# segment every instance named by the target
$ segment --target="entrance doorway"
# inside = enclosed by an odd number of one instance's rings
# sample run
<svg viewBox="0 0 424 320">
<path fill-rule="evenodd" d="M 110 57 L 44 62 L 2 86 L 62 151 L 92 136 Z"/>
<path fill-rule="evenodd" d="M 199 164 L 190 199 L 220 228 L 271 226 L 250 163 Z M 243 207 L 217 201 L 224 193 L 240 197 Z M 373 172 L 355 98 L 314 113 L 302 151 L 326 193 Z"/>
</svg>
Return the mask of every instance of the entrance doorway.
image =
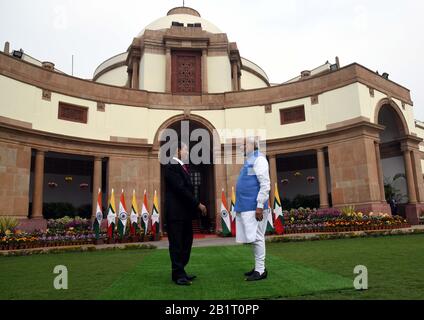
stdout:
<svg viewBox="0 0 424 320">
<path fill-rule="evenodd" d="M 208 213 L 208 217 L 201 217 L 199 213 L 199 219 L 193 221 L 193 227 L 194 233 L 211 234 L 215 233 L 216 223 L 215 214 L 216 210 L 215 205 L 215 188 L 214 167 L 212 163 L 212 134 L 204 125 L 194 120 L 185 120 L 181 121 L 177 121 L 166 128 L 174 130 L 178 133 L 178 137 L 181 142 L 181 129 L 183 121 L 188 122 L 190 135 L 194 130 L 201 129 L 207 130 L 211 143 L 211 149 L 207 151 L 210 153 L 209 159 L 211 159 L 210 163 L 206 163 L 194 164 L 190 161 L 190 172 L 191 180 L 194 186 L 195 196 L 207 207 Z M 163 229 L 165 233 L 167 229 L 165 198 L 166 186 L 164 176 L 164 166 L 161 164 L 161 206 L 163 213 Z M 191 150 L 199 141 L 190 142 L 189 150 Z M 162 142 L 163 145 L 166 142 Z"/>
</svg>

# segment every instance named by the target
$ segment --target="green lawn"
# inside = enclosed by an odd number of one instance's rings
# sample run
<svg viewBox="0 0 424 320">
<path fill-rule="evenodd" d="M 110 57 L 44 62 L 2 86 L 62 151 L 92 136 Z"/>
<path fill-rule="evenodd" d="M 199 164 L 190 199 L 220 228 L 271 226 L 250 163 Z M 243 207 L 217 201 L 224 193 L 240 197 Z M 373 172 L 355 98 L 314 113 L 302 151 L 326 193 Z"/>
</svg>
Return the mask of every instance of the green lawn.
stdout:
<svg viewBox="0 0 424 320">
<path fill-rule="evenodd" d="M 270 275 L 267 280 L 255 283 L 244 282 L 243 272 L 251 269 L 253 257 L 249 246 L 202 248 L 194 249 L 188 271 L 200 276 L 191 287 L 176 287 L 170 280 L 170 264 L 167 250 L 107 251 L 16 257 L 0 257 L 0 299 L 179 299 L 393 299 L 424 299 L 424 235 L 305 242 L 279 243 L 267 244 L 267 266 Z M 360 292 L 353 290 L 354 267 L 359 264 L 367 266 L 369 274 L 369 290 Z M 53 270 L 56 265 L 66 265 L 69 271 L 69 290 L 63 291 L 54 290 L 53 285 L 54 276 Z"/>
</svg>

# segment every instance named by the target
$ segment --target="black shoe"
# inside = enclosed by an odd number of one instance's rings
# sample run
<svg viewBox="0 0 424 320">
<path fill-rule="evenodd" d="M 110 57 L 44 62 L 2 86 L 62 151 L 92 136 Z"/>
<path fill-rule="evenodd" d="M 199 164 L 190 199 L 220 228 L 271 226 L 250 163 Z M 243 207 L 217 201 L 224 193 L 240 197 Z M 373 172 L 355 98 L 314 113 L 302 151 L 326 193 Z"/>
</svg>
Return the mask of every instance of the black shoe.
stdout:
<svg viewBox="0 0 424 320">
<path fill-rule="evenodd" d="M 195 275 L 186 275 L 186 278 L 188 281 L 192 281 L 196 279 L 198 277 Z"/>
<path fill-rule="evenodd" d="M 255 271 L 255 268 L 254 268 L 250 271 L 243 274 L 247 277 L 248 277 L 252 276 Z"/>
<path fill-rule="evenodd" d="M 255 271 L 250 277 L 246 278 L 246 281 L 258 281 L 266 279 L 268 274 L 266 270 L 265 271 L 262 275 L 259 272 Z"/>
<path fill-rule="evenodd" d="M 188 279 L 184 278 L 180 278 L 181 279 L 178 279 L 174 282 L 178 285 L 185 286 L 190 286 L 192 284 Z"/>
<path fill-rule="evenodd" d="M 250 272 L 246 272 L 244 275 L 247 277 L 249 277 L 253 275 L 255 271 L 255 268 L 253 268 Z M 265 271 L 266 272 L 267 272 L 266 268 Z"/>
</svg>

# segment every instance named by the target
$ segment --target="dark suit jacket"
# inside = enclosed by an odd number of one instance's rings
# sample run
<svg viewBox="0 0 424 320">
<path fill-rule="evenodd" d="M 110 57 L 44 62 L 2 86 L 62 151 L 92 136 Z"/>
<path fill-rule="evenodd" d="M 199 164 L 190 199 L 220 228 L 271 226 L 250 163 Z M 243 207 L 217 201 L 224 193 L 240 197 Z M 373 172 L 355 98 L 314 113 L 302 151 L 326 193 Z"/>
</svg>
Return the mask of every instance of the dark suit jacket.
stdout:
<svg viewBox="0 0 424 320">
<path fill-rule="evenodd" d="M 173 160 L 171 163 L 165 166 L 165 175 L 166 193 L 165 197 L 166 215 L 167 221 L 184 220 L 192 220 L 197 218 L 199 211 L 198 207 L 200 203 L 198 199 L 195 198 L 194 193 L 194 189 L 190 177 L 186 172 L 181 165 Z"/>
</svg>

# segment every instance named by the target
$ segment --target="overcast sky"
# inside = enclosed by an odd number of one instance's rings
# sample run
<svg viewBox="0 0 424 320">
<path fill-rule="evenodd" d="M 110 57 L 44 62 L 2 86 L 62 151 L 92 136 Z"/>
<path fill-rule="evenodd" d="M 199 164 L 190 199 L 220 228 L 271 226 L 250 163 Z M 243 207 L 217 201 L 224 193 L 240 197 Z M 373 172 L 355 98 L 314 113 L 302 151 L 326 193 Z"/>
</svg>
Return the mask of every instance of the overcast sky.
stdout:
<svg viewBox="0 0 424 320">
<path fill-rule="evenodd" d="M 342 67 L 355 61 L 379 73 L 388 72 L 391 79 L 410 89 L 417 119 L 424 120 L 423 60 L 424 54 L 424 0 L 374 0 L 370 1 L 334 0 L 186 0 L 186 5 L 197 9 L 203 17 L 227 33 L 230 41 L 237 42 L 241 55 L 255 62 L 266 71 L 272 83 L 281 83 L 298 75 L 302 70 L 311 69 L 328 61 L 334 63 L 335 56 L 340 56 Z M 23 48 L 26 53 L 40 60 L 54 62 L 57 68 L 71 74 L 71 55 L 75 56 L 74 76 L 91 79 L 96 67 L 103 61 L 116 54 L 126 51 L 133 38 L 149 23 L 166 14 L 169 9 L 182 5 L 182 0 L 122 0 L 116 1 L 94 0 L 26 0 L 12 1 L 0 0 L 0 44 L 2 49 L 5 41 L 10 41 L 12 50 Z"/>
</svg>

